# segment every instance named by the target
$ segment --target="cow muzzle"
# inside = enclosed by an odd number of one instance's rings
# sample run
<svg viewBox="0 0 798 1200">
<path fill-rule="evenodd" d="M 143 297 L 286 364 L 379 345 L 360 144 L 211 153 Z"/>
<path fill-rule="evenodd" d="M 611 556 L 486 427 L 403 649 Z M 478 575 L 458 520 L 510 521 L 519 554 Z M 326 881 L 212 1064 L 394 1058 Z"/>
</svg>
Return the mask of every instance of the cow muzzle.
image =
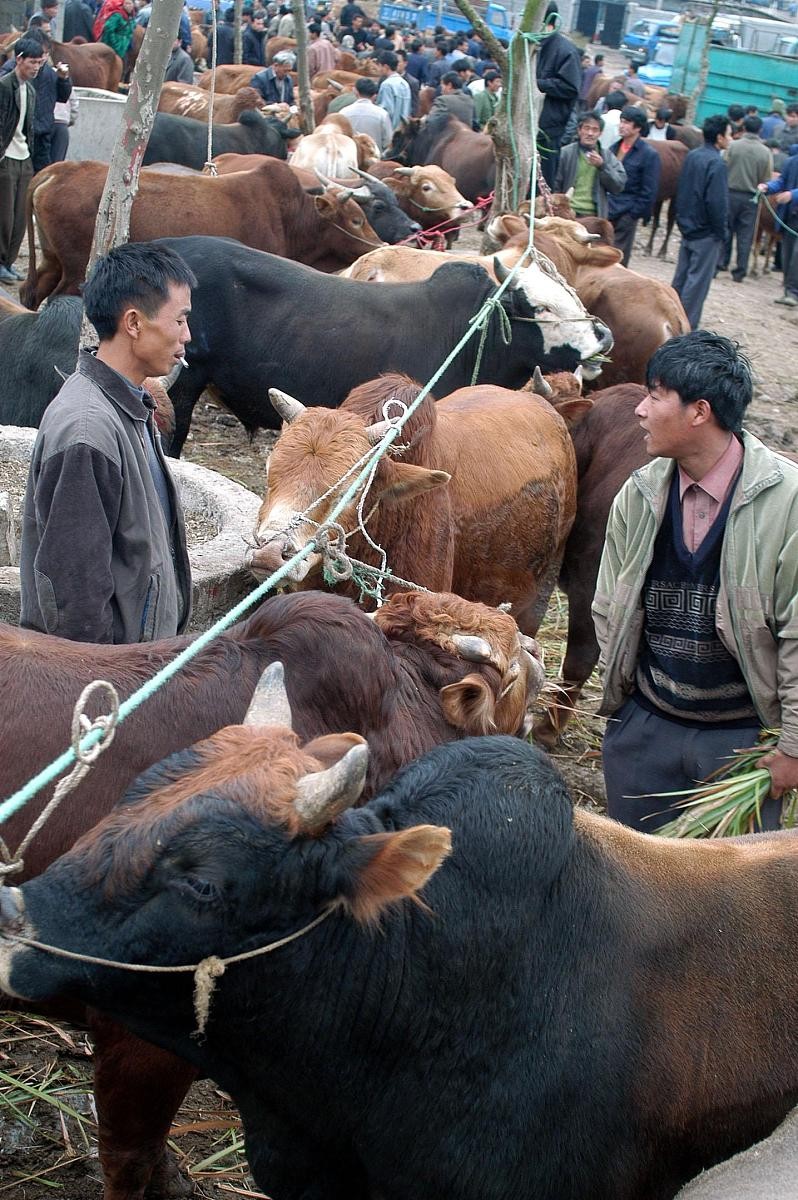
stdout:
<svg viewBox="0 0 798 1200">
<path fill-rule="evenodd" d="M 593 324 L 593 329 L 599 344 L 597 352 L 582 363 L 583 377 L 586 381 L 591 381 L 598 377 L 604 364 L 601 356 L 607 355 L 612 349 L 614 344 L 614 338 L 610 329 L 600 320 L 594 317 Z"/>
<path fill-rule="evenodd" d="M 0 886 L 0 933 L 9 934 L 17 934 L 23 931 L 25 923 L 25 910 L 23 894 L 20 888 L 4 886 Z"/>
<path fill-rule="evenodd" d="M 256 535 L 256 545 L 247 553 L 245 564 L 258 581 L 262 581 L 283 567 L 302 547 L 282 532 L 259 531 Z M 321 563 L 321 556 L 314 552 L 305 558 L 294 563 L 283 579 L 284 584 L 302 583 L 310 572 Z"/>
</svg>

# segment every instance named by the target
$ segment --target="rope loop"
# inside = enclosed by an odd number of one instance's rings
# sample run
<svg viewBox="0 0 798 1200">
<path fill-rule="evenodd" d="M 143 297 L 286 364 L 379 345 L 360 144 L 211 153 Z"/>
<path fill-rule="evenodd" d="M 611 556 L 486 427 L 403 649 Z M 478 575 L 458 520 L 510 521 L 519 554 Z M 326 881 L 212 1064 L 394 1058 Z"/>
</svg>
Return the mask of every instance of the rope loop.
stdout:
<svg viewBox="0 0 798 1200">
<path fill-rule="evenodd" d="M 512 339 L 512 328 L 510 318 L 501 302 L 501 296 L 493 295 L 486 300 L 481 310 L 471 319 L 470 323 L 480 330 L 480 336 L 475 363 L 471 380 L 471 386 L 475 386 L 478 378 L 486 340 L 492 316 L 497 313 L 499 317 L 499 332 L 505 346 L 509 346 Z"/>
<path fill-rule="evenodd" d="M 209 956 L 198 964 L 194 973 L 194 984 L 193 1003 L 196 1022 L 196 1028 L 190 1036 L 197 1041 L 204 1040 L 205 1032 L 210 1011 L 210 1007 L 214 992 L 217 979 L 225 973 L 226 965 L 225 961 L 216 956 Z"/>
<path fill-rule="evenodd" d="M 95 680 L 82 691 L 74 707 L 71 729 L 71 744 L 76 760 L 82 765 L 91 765 L 111 743 L 114 737 L 118 720 L 120 703 L 118 694 L 113 684 L 104 680 Z M 98 692 L 105 692 L 108 698 L 110 709 L 108 714 L 102 714 L 91 720 L 86 715 L 84 711 L 90 699 Z M 83 747 L 82 743 L 88 734 L 97 730 L 101 736 L 88 747 Z"/>
<path fill-rule="evenodd" d="M 321 554 L 323 561 L 323 570 L 325 581 L 331 584 L 344 582 L 352 578 L 352 564 L 346 553 L 346 533 L 342 525 L 337 522 L 332 522 L 319 528 L 314 537 L 317 552 Z"/>
</svg>

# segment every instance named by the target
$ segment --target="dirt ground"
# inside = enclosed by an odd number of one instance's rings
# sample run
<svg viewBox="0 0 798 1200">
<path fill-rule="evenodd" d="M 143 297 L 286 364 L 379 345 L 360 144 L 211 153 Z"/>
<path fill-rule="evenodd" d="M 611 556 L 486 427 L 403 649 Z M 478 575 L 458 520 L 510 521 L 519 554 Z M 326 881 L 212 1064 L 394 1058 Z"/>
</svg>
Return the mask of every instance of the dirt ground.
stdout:
<svg viewBox="0 0 798 1200">
<path fill-rule="evenodd" d="M 96 1149 L 96 1118 L 91 1091 L 90 1047 L 83 1031 L 14 1013 L 0 1020 L 0 1200 L 41 1200 L 54 1194 L 66 1200 L 99 1200 L 101 1189 Z M 756 395 L 747 426 L 776 448 L 794 449 L 798 391 L 793 358 L 798 332 L 798 312 L 772 305 L 781 290 L 781 276 L 774 274 L 734 284 L 727 273 L 715 278 L 704 312 L 704 325 L 738 340 L 751 358 L 757 377 Z M 237 1115 L 223 1095 L 209 1082 L 194 1087 L 173 1128 L 171 1143 L 183 1167 L 191 1172 L 197 1195 L 212 1200 L 227 1200 L 231 1196 L 261 1196 L 247 1176 Z M 251 441 L 234 417 L 210 401 L 199 402 L 185 456 L 223 473 L 260 493 L 273 435 L 260 432 Z M 601 720 L 593 715 L 599 691 L 594 679 L 587 689 L 579 712 L 554 756 L 568 780 L 577 803 L 601 806 L 603 799 L 600 759 Z M 556 595 L 541 634 L 549 677 L 556 677 L 564 649 L 567 612 L 565 598 Z M 631 266 L 641 273 L 670 283 L 678 250 L 678 234 L 674 235 L 668 259 L 646 258 L 641 251 L 648 232 L 641 229 Z M 460 242 L 466 249 L 478 249 L 478 235 L 469 232 Z"/>
</svg>

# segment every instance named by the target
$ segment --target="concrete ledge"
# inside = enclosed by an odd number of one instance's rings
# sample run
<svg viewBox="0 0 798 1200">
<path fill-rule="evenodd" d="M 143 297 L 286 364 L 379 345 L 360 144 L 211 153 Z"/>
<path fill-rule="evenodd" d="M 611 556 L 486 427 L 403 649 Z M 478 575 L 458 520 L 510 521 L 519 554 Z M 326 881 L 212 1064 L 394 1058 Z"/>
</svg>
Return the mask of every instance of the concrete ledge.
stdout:
<svg viewBox="0 0 798 1200">
<path fill-rule="evenodd" d="M 678 1193 L 676 1200 L 795 1200 L 798 1195 L 798 1109 L 795 1109 L 768 1138 L 698 1176 Z"/>
<path fill-rule="evenodd" d="M 204 630 L 255 587 L 253 578 L 243 565 L 247 542 L 255 526 L 261 499 L 236 483 L 204 467 L 181 460 L 171 460 L 170 464 L 186 515 L 193 583 L 193 602 L 192 631 Z M 0 492 L 10 493 L 11 539 L 19 544 L 21 533 L 21 516 L 26 474 L 37 430 L 0 425 Z M 16 566 L 0 565 L 0 619 L 16 625 L 19 620 L 19 572 Z"/>
<path fill-rule="evenodd" d="M 100 89 L 74 87 L 72 95 L 81 102 L 77 121 L 69 130 L 70 136 L 67 161 L 96 160 L 109 163 L 115 146 L 119 139 L 126 97 Z"/>
</svg>

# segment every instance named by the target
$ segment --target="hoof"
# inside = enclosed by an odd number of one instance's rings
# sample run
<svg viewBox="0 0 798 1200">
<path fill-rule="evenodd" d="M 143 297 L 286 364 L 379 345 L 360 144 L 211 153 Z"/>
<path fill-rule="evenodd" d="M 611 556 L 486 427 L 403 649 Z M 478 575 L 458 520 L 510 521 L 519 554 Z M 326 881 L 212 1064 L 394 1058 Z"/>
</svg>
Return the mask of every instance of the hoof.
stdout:
<svg viewBox="0 0 798 1200">
<path fill-rule="evenodd" d="M 145 1200 L 185 1200 L 195 1194 L 194 1184 L 178 1167 L 176 1158 L 172 1150 L 166 1149 L 163 1156 L 153 1171 L 150 1182 L 145 1191 Z"/>
<path fill-rule="evenodd" d="M 560 731 L 554 727 L 548 716 L 544 716 L 535 721 L 532 727 L 532 737 L 535 743 L 548 751 L 552 750 L 558 743 L 560 736 Z"/>
</svg>

